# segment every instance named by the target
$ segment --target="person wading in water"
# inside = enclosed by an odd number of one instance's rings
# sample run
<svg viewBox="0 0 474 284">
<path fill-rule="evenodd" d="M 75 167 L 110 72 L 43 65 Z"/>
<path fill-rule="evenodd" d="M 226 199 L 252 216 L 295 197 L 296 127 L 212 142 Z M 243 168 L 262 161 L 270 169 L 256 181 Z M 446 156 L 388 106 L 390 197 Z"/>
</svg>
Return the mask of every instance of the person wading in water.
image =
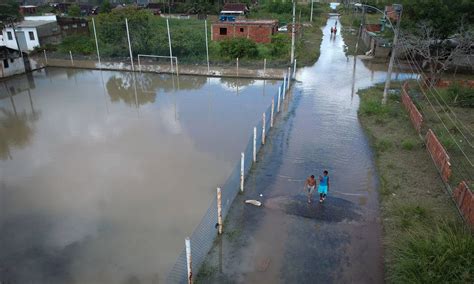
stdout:
<svg viewBox="0 0 474 284">
<path fill-rule="evenodd" d="M 318 193 L 320 194 L 320 203 L 322 203 L 325 199 L 327 195 L 327 194 L 330 184 L 329 180 L 328 171 L 324 169 L 323 176 L 319 176 L 319 181 L 320 181 L 318 189 Z"/>
<path fill-rule="evenodd" d="M 308 203 L 311 203 L 312 201 L 312 195 L 315 189 L 316 183 L 315 177 L 316 176 L 312 175 L 308 177 L 305 182 L 305 189 L 307 189 L 308 195 Z"/>
</svg>

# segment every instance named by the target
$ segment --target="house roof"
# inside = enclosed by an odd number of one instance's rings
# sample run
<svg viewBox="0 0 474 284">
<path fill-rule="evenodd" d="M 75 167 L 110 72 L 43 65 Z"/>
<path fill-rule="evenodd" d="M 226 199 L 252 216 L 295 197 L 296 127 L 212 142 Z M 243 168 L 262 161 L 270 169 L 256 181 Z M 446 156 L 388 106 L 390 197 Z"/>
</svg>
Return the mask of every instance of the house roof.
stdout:
<svg viewBox="0 0 474 284">
<path fill-rule="evenodd" d="M 23 21 L 15 27 L 20 28 L 33 28 L 41 26 L 47 24 L 54 23 L 57 21 L 38 21 L 27 20 Z"/>
<path fill-rule="evenodd" d="M 20 54 L 18 50 L 6 47 L 7 46 L 0 46 L 0 59 L 3 60 L 3 59 L 16 58 L 20 57 Z"/>
<path fill-rule="evenodd" d="M 223 21 L 217 22 L 214 24 L 221 25 L 231 25 L 229 26 L 236 25 L 269 25 L 273 26 L 274 25 L 278 25 L 278 21 L 276 20 L 239 20 L 235 21 Z"/>
<path fill-rule="evenodd" d="M 222 11 L 230 11 L 247 12 L 248 10 L 247 6 L 246 4 L 238 3 L 228 3 L 223 6 Z"/>
</svg>

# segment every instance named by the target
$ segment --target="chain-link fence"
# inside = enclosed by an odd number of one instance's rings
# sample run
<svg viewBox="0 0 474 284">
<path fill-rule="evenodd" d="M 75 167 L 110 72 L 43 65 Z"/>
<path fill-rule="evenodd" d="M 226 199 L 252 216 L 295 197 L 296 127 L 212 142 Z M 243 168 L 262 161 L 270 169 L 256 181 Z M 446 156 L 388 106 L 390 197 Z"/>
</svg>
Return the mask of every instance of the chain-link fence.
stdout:
<svg viewBox="0 0 474 284">
<path fill-rule="evenodd" d="M 286 94 L 289 89 L 288 85 L 292 80 L 284 80 L 280 86 L 278 93 L 273 96 L 271 105 L 265 110 L 264 114 L 255 127 L 256 131 L 252 128 L 250 138 L 243 152 L 243 174 L 245 178 L 254 164 L 254 158 L 260 149 L 264 146 L 262 138 L 263 135 L 267 136 L 273 124 L 272 118 L 274 121 L 288 101 Z M 190 237 L 192 265 L 191 264 L 192 273 L 196 274 L 211 248 L 218 233 L 218 205 L 217 198 L 215 198 L 204 215 L 201 221 L 194 230 Z M 225 183 L 221 186 L 222 214 L 224 220 L 231 206 L 233 201 L 241 189 L 241 173 L 242 161 L 238 161 Z M 187 257 L 186 250 L 184 247 L 175 264 L 169 273 L 166 279 L 168 283 L 187 283 L 190 271 L 187 268 Z M 291 70 L 285 73 L 285 78 L 293 78 Z"/>
</svg>

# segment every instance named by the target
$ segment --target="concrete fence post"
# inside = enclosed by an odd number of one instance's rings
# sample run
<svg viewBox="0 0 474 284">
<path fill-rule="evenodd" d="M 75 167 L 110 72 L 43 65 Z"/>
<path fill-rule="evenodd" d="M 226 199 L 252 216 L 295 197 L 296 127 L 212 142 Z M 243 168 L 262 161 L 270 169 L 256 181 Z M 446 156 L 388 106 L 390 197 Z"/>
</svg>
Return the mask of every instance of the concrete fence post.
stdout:
<svg viewBox="0 0 474 284">
<path fill-rule="evenodd" d="M 280 102 L 281 98 L 280 100 L 281 94 L 281 88 L 282 90 L 281 85 L 278 89 L 278 93 L 277 106 L 277 112 L 280 112 Z"/>
<path fill-rule="evenodd" d="M 282 100 L 284 101 L 286 96 L 286 92 L 288 83 L 288 79 L 285 74 L 284 83 L 284 84 L 282 92 Z"/>
<path fill-rule="evenodd" d="M 236 68 L 237 76 L 239 76 L 239 58 L 236 58 Z"/>
<path fill-rule="evenodd" d="M 294 60 L 293 73 L 293 77 L 292 75 L 294 81 L 296 78 L 296 59 Z"/>
<path fill-rule="evenodd" d="M 187 272 L 188 284 L 192 284 L 192 262 L 191 247 L 190 238 L 186 236 L 185 241 L 186 256 L 187 264 Z"/>
<path fill-rule="evenodd" d="M 129 31 L 128 20 L 129 19 L 125 18 L 126 30 L 128 43 L 130 58 L 131 66 L 131 70 L 134 71 L 133 54 L 132 55 L 131 43 Z"/>
<path fill-rule="evenodd" d="M 266 75 L 266 58 L 264 58 L 264 63 L 263 72 L 264 78 Z"/>
<path fill-rule="evenodd" d="M 47 54 L 46 53 L 46 49 L 43 50 L 45 60 L 45 64 L 49 63 L 48 62 Z"/>
<path fill-rule="evenodd" d="M 257 131 L 257 127 L 254 127 L 253 140 L 253 162 L 256 162 L 256 141 Z"/>
<path fill-rule="evenodd" d="M 265 136 L 266 132 L 265 134 L 266 122 L 266 113 L 264 112 L 262 116 L 262 136 L 261 141 L 263 146 L 265 143 Z"/>
<path fill-rule="evenodd" d="M 287 82 L 287 87 L 288 91 L 290 89 L 291 79 L 291 67 L 288 67 Z"/>
<path fill-rule="evenodd" d="M 221 188 L 217 187 L 217 209 L 218 229 L 218 233 L 221 234 L 222 234 L 223 230 L 222 209 L 222 199 Z"/>
<path fill-rule="evenodd" d="M 272 128 L 274 123 L 274 98 L 272 98 L 271 109 L 270 125 L 270 128 Z"/>
<path fill-rule="evenodd" d="M 70 57 L 71 65 L 74 66 L 74 63 L 72 53 L 73 52 L 69 51 Z"/>
<path fill-rule="evenodd" d="M 242 193 L 244 190 L 244 176 L 245 156 L 244 152 L 241 152 L 241 162 L 240 179 L 240 189 Z"/>
<path fill-rule="evenodd" d="M 99 65 L 99 68 L 101 68 L 101 64 L 100 53 L 99 49 L 97 36 L 95 22 L 93 17 L 92 16 L 92 20 L 94 35 L 96 47 L 97 56 Z"/>
</svg>

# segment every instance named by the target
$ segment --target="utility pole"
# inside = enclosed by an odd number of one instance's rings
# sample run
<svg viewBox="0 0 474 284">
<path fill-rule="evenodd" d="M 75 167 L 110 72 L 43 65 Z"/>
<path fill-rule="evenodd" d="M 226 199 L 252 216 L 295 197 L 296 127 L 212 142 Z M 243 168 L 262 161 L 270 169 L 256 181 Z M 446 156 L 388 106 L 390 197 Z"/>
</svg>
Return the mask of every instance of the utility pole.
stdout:
<svg viewBox="0 0 474 284">
<path fill-rule="evenodd" d="M 292 23 L 292 35 L 291 52 L 291 60 L 290 64 L 293 63 L 295 56 L 295 23 L 296 19 L 295 14 L 296 3 L 295 0 L 293 0 Z"/>
<path fill-rule="evenodd" d="M 313 12 L 314 0 L 312 0 L 311 3 L 311 11 L 310 18 L 310 22 L 313 22 Z"/>
<path fill-rule="evenodd" d="M 383 95 L 382 103 L 384 106 L 387 102 L 388 92 L 388 90 L 390 87 L 391 76 L 394 62 L 396 50 L 396 47 L 400 29 L 400 25 L 402 13 L 403 8 L 402 5 L 397 4 L 395 7 L 398 16 L 397 19 L 397 27 L 395 31 L 392 47 L 391 55 L 385 84 Z"/>
</svg>

